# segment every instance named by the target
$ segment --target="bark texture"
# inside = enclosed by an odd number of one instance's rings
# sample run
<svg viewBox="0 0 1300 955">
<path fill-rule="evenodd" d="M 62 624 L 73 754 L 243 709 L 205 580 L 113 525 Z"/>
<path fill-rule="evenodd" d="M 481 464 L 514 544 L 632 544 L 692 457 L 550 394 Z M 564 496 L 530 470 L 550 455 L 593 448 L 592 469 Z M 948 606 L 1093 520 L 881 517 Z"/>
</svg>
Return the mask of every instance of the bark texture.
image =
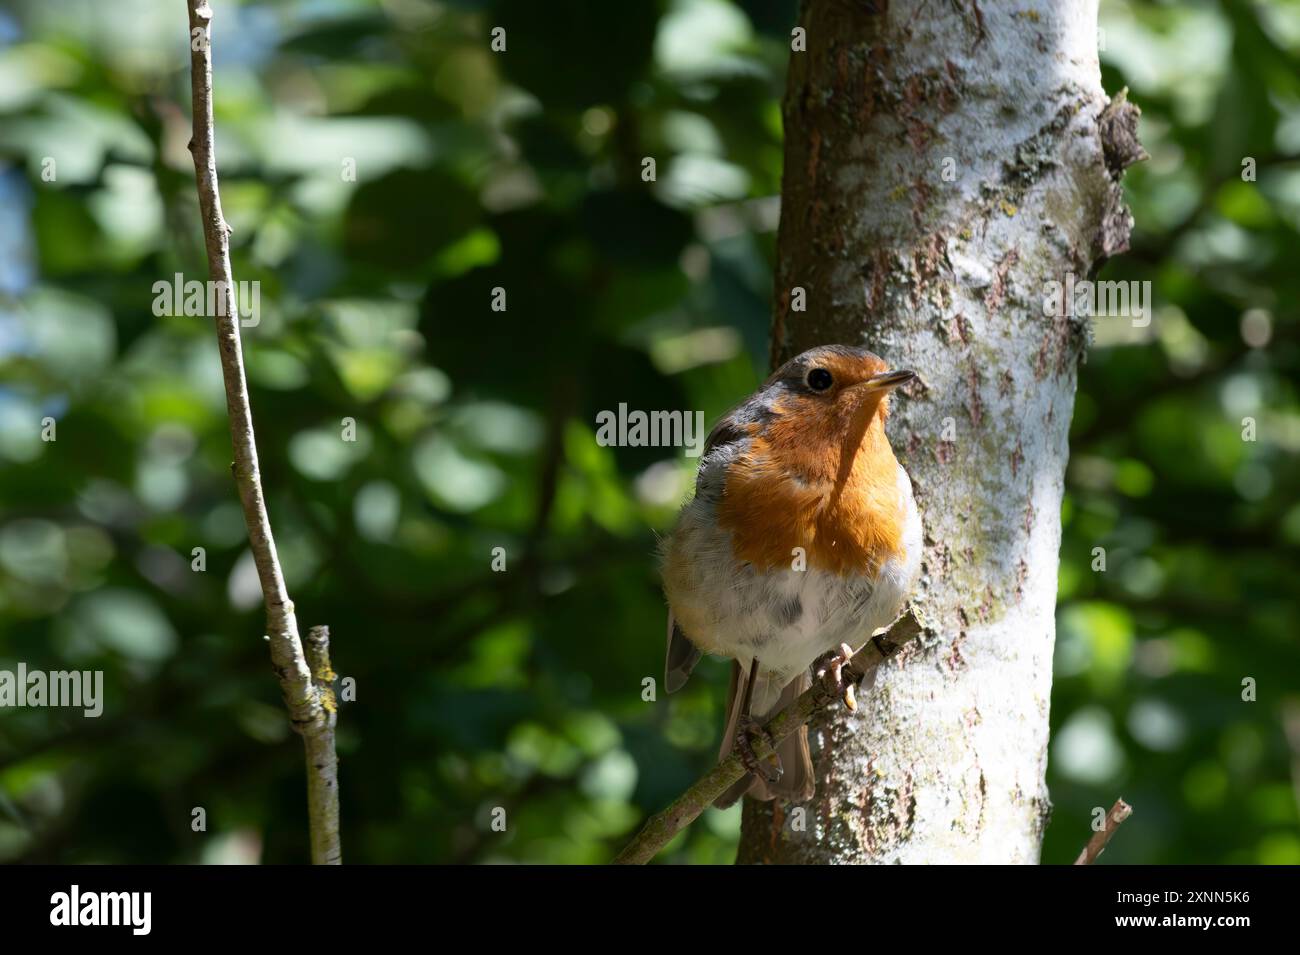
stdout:
<svg viewBox="0 0 1300 955">
<path fill-rule="evenodd" d="M 920 374 L 894 399 L 888 433 L 912 479 L 925 524 L 923 575 L 914 599 L 934 628 L 867 680 L 855 715 L 840 709 L 811 728 L 818 793 L 804 809 L 746 801 L 739 862 L 1035 863 L 1050 809 L 1045 780 L 1062 490 L 1077 368 L 1088 339 L 1087 319 L 1044 314 L 1050 283 L 1086 279 L 1105 258 L 1125 249 L 1131 222 L 1118 183 L 1124 167 L 1142 156 L 1134 134 L 1136 110 L 1119 97 L 1110 105 L 1100 85 L 1095 0 L 1061 0 L 1029 6 L 953 0 L 805 0 L 800 23 L 807 30 L 807 52 L 792 53 L 784 112 L 786 148 L 773 332 L 773 362 L 826 342 L 866 345 L 894 365 Z"/>
</svg>

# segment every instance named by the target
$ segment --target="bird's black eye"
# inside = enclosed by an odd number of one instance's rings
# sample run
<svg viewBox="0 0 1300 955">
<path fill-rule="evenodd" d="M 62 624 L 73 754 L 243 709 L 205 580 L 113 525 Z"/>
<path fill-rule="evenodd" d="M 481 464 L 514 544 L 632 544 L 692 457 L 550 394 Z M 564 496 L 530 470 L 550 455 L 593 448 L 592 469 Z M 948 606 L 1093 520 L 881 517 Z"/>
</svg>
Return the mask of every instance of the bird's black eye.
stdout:
<svg viewBox="0 0 1300 955">
<path fill-rule="evenodd" d="M 815 391 L 824 391 L 831 387 L 833 383 L 833 378 L 830 372 L 823 368 L 818 367 L 811 370 L 807 376 L 807 383 L 810 388 Z"/>
</svg>

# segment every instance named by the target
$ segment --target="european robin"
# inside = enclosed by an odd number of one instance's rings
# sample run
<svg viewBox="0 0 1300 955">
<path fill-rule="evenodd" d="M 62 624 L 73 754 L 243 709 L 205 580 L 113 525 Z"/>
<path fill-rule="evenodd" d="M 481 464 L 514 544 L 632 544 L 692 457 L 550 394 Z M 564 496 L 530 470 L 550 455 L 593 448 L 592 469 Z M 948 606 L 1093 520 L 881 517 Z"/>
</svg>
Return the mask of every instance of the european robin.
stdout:
<svg viewBox="0 0 1300 955">
<path fill-rule="evenodd" d="M 757 392 L 722 418 L 707 438 L 694 492 L 662 546 L 664 590 L 669 606 L 665 688 L 671 693 L 683 686 L 704 653 L 730 657 L 733 663 L 721 759 L 737 748 L 750 773 L 716 801 L 724 808 L 748 793 L 757 798 L 807 801 L 815 789 L 806 728 L 779 744 L 775 763 L 756 759 L 753 744 L 763 722 L 812 685 L 813 672 L 853 707 L 852 688 L 839 673 L 850 654 L 896 617 L 919 575 L 922 525 L 908 475 L 895 458 L 884 429 L 892 390 L 915 377 L 913 372 L 892 370 L 880 357 L 860 347 L 826 346 L 806 351 L 777 370 Z"/>
</svg>

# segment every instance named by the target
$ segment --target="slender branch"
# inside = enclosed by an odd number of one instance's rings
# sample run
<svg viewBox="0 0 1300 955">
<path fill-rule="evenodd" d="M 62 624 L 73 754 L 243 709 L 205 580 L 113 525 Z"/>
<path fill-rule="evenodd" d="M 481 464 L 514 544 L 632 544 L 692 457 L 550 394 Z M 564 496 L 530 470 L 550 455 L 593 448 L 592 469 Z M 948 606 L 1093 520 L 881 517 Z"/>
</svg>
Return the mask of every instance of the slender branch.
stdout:
<svg viewBox="0 0 1300 955">
<path fill-rule="evenodd" d="M 332 684 L 337 677 L 331 666 L 329 647 L 329 630 L 327 626 L 313 626 L 309 631 L 305 652 L 320 704 L 321 718 L 309 725 L 301 727 L 306 753 L 312 864 L 341 864 L 341 850 L 339 830 L 339 805 L 335 735 L 337 704 Z"/>
<path fill-rule="evenodd" d="M 214 145 L 211 39 L 212 10 L 207 0 L 187 0 L 190 32 L 193 132 L 189 146 L 194 162 L 210 281 L 216 287 L 216 327 L 234 455 L 232 470 L 239 494 L 267 613 L 267 636 L 273 663 L 294 728 L 303 736 L 308 760 L 308 795 L 313 863 L 337 863 L 341 861 L 338 832 L 337 773 L 333 730 L 332 693 L 325 697 L 309 666 L 301 643 L 295 612 L 284 582 L 264 498 L 244 366 L 229 247 L 230 230 L 221 210 Z M 328 670 L 328 635 L 324 636 L 324 672 Z"/>
<path fill-rule="evenodd" d="M 1132 809 L 1122 798 L 1117 800 L 1107 815 L 1103 829 L 1095 832 L 1076 860 L 1074 865 L 1088 865 L 1094 863 L 1100 855 L 1118 828 L 1132 813 Z"/>
<path fill-rule="evenodd" d="M 649 819 L 637 835 L 614 860 L 615 864 L 646 864 L 682 830 L 689 825 L 724 792 L 747 773 L 739 755 L 733 752 L 687 790 L 663 811 Z M 908 608 L 888 629 L 870 639 L 852 658 L 844 673 L 847 680 L 858 682 L 930 628 L 914 608 Z M 815 715 L 838 701 L 817 683 L 765 724 L 775 745 L 792 735 Z M 760 742 L 755 748 L 755 754 L 761 759 L 771 755 L 768 747 Z"/>
</svg>

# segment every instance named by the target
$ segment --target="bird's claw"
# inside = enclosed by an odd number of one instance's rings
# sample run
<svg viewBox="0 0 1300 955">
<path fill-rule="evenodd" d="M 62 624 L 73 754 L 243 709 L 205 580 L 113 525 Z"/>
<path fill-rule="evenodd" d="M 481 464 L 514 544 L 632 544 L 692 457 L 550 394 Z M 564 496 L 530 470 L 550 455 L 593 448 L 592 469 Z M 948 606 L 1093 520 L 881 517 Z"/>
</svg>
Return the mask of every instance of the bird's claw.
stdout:
<svg viewBox="0 0 1300 955">
<path fill-rule="evenodd" d="M 855 672 L 850 664 L 854 653 L 847 643 L 841 643 L 839 649 L 830 651 L 815 662 L 815 674 L 829 697 L 841 699 L 848 710 L 852 712 L 857 710 L 855 691 L 857 684 L 861 681 L 862 675 Z"/>
<path fill-rule="evenodd" d="M 749 716 L 742 716 L 739 721 L 735 739 L 735 746 L 743 764 L 749 772 L 761 777 L 770 783 L 779 780 L 784 771 L 780 758 L 776 751 L 775 740 L 764 726 Z M 755 752 L 754 745 L 755 740 L 762 740 L 771 751 L 771 760 L 760 759 Z"/>
</svg>

